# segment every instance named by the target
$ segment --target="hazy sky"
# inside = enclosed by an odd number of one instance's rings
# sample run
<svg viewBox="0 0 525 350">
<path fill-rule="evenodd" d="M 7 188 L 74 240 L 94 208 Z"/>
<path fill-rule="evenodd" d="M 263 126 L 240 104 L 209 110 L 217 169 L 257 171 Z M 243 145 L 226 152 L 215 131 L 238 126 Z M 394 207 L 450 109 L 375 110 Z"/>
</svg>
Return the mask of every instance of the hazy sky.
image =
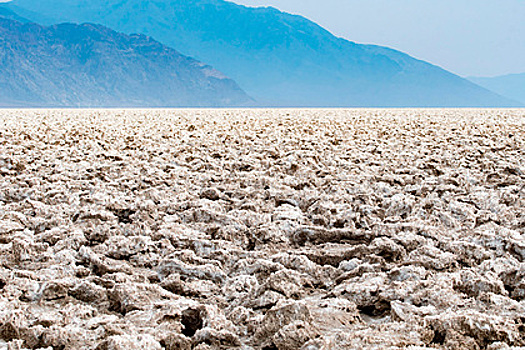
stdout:
<svg viewBox="0 0 525 350">
<path fill-rule="evenodd" d="M 525 0 L 232 0 L 245 5 L 273 6 L 285 11 L 303 15 L 315 21 L 335 34 L 360 43 L 371 43 L 389 46 L 436 64 L 463 76 L 487 76 L 525 72 Z"/>
</svg>

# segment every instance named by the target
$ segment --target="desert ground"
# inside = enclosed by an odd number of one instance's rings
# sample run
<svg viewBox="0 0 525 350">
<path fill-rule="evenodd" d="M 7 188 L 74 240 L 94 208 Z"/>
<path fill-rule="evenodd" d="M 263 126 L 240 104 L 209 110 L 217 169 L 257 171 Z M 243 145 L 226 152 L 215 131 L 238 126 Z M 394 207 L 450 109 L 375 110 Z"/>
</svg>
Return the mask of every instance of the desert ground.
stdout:
<svg viewBox="0 0 525 350">
<path fill-rule="evenodd" d="M 0 349 L 197 350 L 217 349 L 306 350 L 355 349 L 525 349 L 525 110 L 279 110 L 0 110 Z"/>
</svg>

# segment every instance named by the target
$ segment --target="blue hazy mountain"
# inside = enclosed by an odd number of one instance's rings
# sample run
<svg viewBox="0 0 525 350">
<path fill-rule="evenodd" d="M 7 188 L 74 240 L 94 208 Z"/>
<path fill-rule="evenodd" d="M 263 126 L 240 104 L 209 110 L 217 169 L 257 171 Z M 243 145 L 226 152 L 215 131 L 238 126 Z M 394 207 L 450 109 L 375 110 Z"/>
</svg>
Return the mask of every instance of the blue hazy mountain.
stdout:
<svg viewBox="0 0 525 350">
<path fill-rule="evenodd" d="M 0 6 L 0 18 L 16 20 L 17 21 L 25 23 L 30 22 L 29 20 L 20 16 L 10 9 L 9 8 Z"/>
<path fill-rule="evenodd" d="M 100 25 L 86 24 L 63 24 L 45 27 L 32 23 L 24 23 L 10 19 L 13 15 L 3 10 L 0 14 L 0 105 L 22 107 L 78 107 L 167 107 L 190 106 L 234 106 L 250 103 L 251 99 L 232 81 L 210 67 L 185 56 L 143 35 L 127 35 L 116 32 Z"/>
<path fill-rule="evenodd" d="M 233 79 L 261 105 L 312 106 L 425 106 L 447 107 L 452 106 L 511 106 L 515 103 L 431 64 L 418 60 L 398 51 L 379 46 L 358 44 L 336 37 L 318 25 L 300 16 L 287 14 L 272 8 L 251 8 L 220 0 L 15 0 L 7 5 L 22 16 L 43 24 L 95 22 L 125 33 L 144 33 L 185 54 L 212 65 Z"/>
<path fill-rule="evenodd" d="M 472 77 L 468 79 L 473 82 L 488 89 L 508 98 L 518 101 L 525 104 L 525 72 L 520 74 L 512 74 L 500 76 L 492 77 Z"/>
</svg>

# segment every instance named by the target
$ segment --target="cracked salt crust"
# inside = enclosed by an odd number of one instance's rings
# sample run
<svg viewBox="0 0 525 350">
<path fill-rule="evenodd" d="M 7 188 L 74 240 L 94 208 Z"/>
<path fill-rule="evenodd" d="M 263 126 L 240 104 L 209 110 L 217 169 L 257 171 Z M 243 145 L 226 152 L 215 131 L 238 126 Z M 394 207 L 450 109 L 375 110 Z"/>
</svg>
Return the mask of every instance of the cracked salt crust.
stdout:
<svg viewBox="0 0 525 350">
<path fill-rule="evenodd" d="M 0 112 L 0 348 L 11 349 L 319 349 L 405 349 L 504 349 L 525 347 L 525 111 L 517 110 L 10 110 Z"/>
</svg>

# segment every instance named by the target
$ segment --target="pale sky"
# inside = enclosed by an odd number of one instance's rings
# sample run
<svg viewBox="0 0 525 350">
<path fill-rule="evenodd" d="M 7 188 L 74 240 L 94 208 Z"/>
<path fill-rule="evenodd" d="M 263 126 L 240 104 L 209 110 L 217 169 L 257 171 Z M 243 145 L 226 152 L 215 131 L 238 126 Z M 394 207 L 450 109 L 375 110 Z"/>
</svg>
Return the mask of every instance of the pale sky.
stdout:
<svg viewBox="0 0 525 350">
<path fill-rule="evenodd" d="M 251 6 L 274 6 L 284 11 L 303 15 L 321 25 L 336 35 L 361 43 L 370 43 L 388 46 L 408 53 L 413 56 L 438 65 L 462 76 L 490 76 L 525 72 L 525 0 L 233 0 L 234 2 Z"/>
</svg>

